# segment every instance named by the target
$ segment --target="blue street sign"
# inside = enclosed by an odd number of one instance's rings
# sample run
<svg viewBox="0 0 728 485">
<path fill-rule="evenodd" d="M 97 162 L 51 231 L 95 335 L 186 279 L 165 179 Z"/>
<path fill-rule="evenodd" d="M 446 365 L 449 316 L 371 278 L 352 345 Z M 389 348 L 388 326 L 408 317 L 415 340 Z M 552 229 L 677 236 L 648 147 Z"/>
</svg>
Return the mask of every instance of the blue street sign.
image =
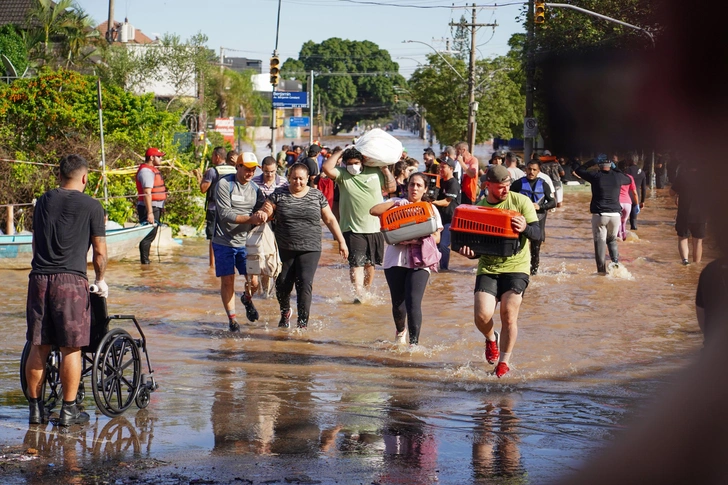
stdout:
<svg viewBox="0 0 728 485">
<path fill-rule="evenodd" d="M 290 92 L 274 91 L 272 99 L 274 109 L 275 108 L 308 108 L 308 92 Z"/>
<path fill-rule="evenodd" d="M 289 122 L 289 126 L 292 127 L 308 127 L 310 122 L 310 118 L 308 117 L 290 117 Z"/>
</svg>

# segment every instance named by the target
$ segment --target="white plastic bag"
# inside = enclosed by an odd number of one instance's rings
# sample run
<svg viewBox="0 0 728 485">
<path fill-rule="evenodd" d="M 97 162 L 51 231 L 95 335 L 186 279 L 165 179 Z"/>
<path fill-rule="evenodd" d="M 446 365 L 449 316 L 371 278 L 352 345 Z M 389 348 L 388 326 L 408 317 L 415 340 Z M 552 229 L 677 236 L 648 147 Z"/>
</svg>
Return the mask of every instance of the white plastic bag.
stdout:
<svg viewBox="0 0 728 485">
<path fill-rule="evenodd" d="M 376 128 L 365 133 L 355 142 L 354 146 L 365 158 L 363 164 L 372 167 L 380 167 L 394 164 L 400 160 L 403 150 L 402 143 L 391 135 L 380 129 Z"/>
</svg>

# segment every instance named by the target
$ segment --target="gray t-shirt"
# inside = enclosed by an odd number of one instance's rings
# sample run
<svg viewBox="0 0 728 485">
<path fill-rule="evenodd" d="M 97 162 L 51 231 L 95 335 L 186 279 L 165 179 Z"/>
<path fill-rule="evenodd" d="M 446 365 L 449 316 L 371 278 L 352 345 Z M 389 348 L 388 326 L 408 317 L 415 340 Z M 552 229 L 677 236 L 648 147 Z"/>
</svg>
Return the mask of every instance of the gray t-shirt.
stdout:
<svg viewBox="0 0 728 485">
<path fill-rule="evenodd" d="M 254 182 L 249 182 L 243 185 L 238 182 L 235 173 L 221 177 L 217 182 L 215 196 L 217 209 L 216 210 L 215 231 L 212 243 L 233 247 L 243 247 L 246 243 L 248 234 L 254 226 L 250 224 L 239 224 L 234 221 L 238 215 L 249 216 L 262 207 L 265 198 L 259 187 Z"/>
<path fill-rule="evenodd" d="M 280 249 L 295 251 L 321 251 L 322 230 L 321 225 L 321 211 L 324 207 L 328 207 L 328 203 L 322 192 L 315 188 L 309 188 L 308 193 L 302 197 L 295 197 L 291 194 L 288 186 L 278 188 L 268 197 L 271 202 L 276 205 L 275 218 L 276 222 L 275 229 L 275 235 L 277 243 Z"/>
<path fill-rule="evenodd" d="M 138 172 L 137 177 L 143 188 L 154 188 L 154 180 L 155 176 L 153 171 L 147 168 L 143 168 Z M 164 201 L 157 201 L 151 200 L 152 207 L 157 207 L 161 208 L 164 207 Z M 139 201 L 138 199 L 137 205 L 145 205 L 143 200 Z"/>
</svg>

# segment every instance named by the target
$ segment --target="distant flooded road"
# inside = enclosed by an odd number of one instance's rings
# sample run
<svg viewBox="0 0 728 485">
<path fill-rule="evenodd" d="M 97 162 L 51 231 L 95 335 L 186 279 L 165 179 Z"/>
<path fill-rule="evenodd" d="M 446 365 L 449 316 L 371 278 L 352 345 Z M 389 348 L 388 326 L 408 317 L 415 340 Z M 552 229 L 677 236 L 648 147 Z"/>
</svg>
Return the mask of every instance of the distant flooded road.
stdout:
<svg viewBox="0 0 728 485">
<path fill-rule="evenodd" d="M 135 472 L 137 477 L 182 475 L 233 483 L 236 478 L 256 483 L 292 477 L 330 483 L 402 484 L 539 483 L 576 469 L 590 453 L 621 429 L 630 415 L 644 413 L 656 389 L 693 358 L 702 341 L 694 315 L 694 293 L 701 265 L 681 266 L 673 224 L 675 208 L 664 190 L 648 200 L 639 222 L 638 241 L 620 243 L 620 258 L 633 278 L 597 277 L 591 237 L 588 188 L 567 188 L 564 208 L 549 214 L 540 274 L 529 284 L 519 319 L 519 337 L 509 374 L 501 380 L 489 374 L 494 368 L 483 361 L 483 339 L 473 325 L 473 261 L 453 255 L 450 272 L 432 275 L 425 297 L 420 345 L 410 350 L 392 345 L 395 333 L 384 274 L 378 269 L 371 297 L 361 305 L 354 305 L 345 264 L 337 258 L 328 232 L 317 276 L 308 331 L 277 329 L 279 313 L 276 300 L 255 300 L 262 319 L 230 335 L 219 295 L 219 281 L 207 264 L 207 240 L 190 240 L 146 269 L 134 261 L 109 264 L 109 313 L 134 313 L 143 325 L 158 386 L 146 411 L 133 408 L 114 420 L 96 412 L 88 381 L 85 403 L 92 423 L 61 435 L 53 425 L 29 429 L 26 403 L 18 383 L 19 358 L 24 342 L 27 271 L 1 271 L 4 301 L 0 321 L 6 337 L 0 353 L 0 448 L 0 472 L 11 483 L 86 483 L 96 470 L 149 460 L 155 468 Z M 412 137 L 404 144 L 421 151 L 420 141 Z M 15 453 L 37 458 L 25 463 Z M 708 247 L 706 261 L 714 255 Z M 38 455 L 25 454 L 32 447 Z"/>
</svg>

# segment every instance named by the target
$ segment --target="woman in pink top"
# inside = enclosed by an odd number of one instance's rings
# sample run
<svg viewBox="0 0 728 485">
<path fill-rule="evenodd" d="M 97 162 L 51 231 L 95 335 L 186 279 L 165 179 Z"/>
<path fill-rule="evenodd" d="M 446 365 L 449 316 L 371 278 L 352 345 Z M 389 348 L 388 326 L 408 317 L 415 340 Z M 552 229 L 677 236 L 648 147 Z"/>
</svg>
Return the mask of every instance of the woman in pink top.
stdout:
<svg viewBox="0 0 728 485">
<path fill-rule="evenodd" d="M 621 224 L 617 235 L 624 241 L 626 237 L 626 222 L 629 218 L 631 212 L 632 204 L 638 205 L 639 202 L 636 185 L 632 176 L 627 174 L 631 182 L 629 185 L 622 185 L 620 188 L 620 194 L 619 199 L 622 210 L 621 213 Z"/>
</svg>

